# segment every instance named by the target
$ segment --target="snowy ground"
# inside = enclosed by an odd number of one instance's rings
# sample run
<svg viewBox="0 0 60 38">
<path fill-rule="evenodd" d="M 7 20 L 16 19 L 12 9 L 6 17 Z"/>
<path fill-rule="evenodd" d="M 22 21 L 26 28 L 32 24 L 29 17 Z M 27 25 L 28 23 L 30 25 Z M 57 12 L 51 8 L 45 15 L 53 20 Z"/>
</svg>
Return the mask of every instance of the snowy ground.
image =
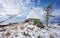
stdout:
<svg viewBox="0 0 60 38">
<path fill-rule="evenodd" d="M 59 35 L 60 30 L 60 26 L 56 25 L 57 24 L 53 25 L 50 25 L 51 28 L 44 27 L 46 28 L 44 29 L 42 29 L 34 25 L 30 25 L 27 23 L 23 23 L 25 24 L 16 24 L 11 26 L 3 27 L 5 28 L 0 28 L 0 30 L 3 30 L 1 31 L 0 32 L 0 38 L 60 38 L 60 33 Z"/>
</svg>

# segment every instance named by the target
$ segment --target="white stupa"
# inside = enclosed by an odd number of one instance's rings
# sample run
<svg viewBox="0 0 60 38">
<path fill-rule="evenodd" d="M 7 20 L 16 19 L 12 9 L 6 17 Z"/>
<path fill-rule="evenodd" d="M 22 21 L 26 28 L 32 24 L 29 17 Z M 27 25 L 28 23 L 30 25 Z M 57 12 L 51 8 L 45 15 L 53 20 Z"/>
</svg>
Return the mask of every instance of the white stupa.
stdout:
<svg viewBox="0 0 60 38">
<path fill-rule="evenodd" d="M 40 19 L 38 15 L 36 14 L 34 10 L 32 11 L 28 14 L 28 15 L 26 19 Z"/>
</svg>

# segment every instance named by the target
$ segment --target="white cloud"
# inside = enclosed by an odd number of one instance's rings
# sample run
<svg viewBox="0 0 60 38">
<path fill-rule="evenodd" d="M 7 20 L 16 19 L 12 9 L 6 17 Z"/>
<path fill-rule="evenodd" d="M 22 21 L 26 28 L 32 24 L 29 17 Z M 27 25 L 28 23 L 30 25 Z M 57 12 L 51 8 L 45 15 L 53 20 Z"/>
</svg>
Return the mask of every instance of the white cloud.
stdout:
<svg viewBox="0 0 60 38">
<path fill-rule="evenodd" d="M 23 0 L 0 0 L 0 3 L 2 3 L 4 8 L 5 8 L 4 11 L 3 10 L 0 14 L 0 21 L 8 18 L 7 14 L 8 15 L 15 15 L 19 13 L 20 14 L 16 17 L 21 16 L 26 13 L 30 11 L 30 10 L 31 9 L 24 6 L 30 3 L 30 0 L 26 0 L 25 4 Z M 5 18 L 4 19 L 4 17 L 5 17 Z"/>
<path fill-rule="evenodd" d="M 31 12 L 29 11 L 33 11 L 33 10 L 29 8 L 31 8 L 29 4 L 33 3 L 30 1 L 32 0 L 24 0 L 26 1 L 20 0 L 0 0 L 0 3 L 2 3 L 4 8 L 5 8 L 4 11 L 0 12 L 0 19 L 3 20 L 1 19 L 7 19 L 8 17 L 8 15 L 15 15 L 19 13 L 19 15 L 15 17 L 26 16 L 24 15 Z M 36 7 L 38 8 L 33 7 L 35 11 L 35 12 L 40 18 L 40 19 L 44 21 L 44 14 L 45 16 L 44 12 L 45 13 L 43 8 L 41 7 Z M 55 11 L 51 14 L 53 15 L 58 16 L 60 16 L 60 9 L 58 9 L 54 10 Z M 38 0 L 38 3 L 40 3 L 40 0 Z M 25 6 L 28 5 L 28 7 Z M 5 17 L 6 18 L 4 18 L 4 17 Z"/>
<path fill-rule="evenodd" d="M 55 9 L 52 14 L 56 16 L 60 16 L 60 9 Z"/>
<path fill-rule="evenodd" d="M 35 12 L 40 18 L 42 21 L 43 21 L 45 17 L 44 16 L 45 14 L 43 13 L 45 13 L 43 8 L 41 7 L 36 7 L 38 8 L 34 8 Z M 33 10 L 32 9 L 32 11 L 33 11 Z"/>
</svg>

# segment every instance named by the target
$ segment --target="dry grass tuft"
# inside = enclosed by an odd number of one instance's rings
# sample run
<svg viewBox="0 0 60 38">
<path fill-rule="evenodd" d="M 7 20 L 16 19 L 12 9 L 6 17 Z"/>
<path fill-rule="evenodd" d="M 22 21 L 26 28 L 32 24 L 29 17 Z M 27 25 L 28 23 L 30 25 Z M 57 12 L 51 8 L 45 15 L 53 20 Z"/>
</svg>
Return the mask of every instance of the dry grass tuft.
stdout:
<svg viewBox="0 0 60 38">
<path fill-rule="evenodd" d="M 54 38 L 55 37 L 51 34 L 50 33 L 50 38 Z"/>
</svg>

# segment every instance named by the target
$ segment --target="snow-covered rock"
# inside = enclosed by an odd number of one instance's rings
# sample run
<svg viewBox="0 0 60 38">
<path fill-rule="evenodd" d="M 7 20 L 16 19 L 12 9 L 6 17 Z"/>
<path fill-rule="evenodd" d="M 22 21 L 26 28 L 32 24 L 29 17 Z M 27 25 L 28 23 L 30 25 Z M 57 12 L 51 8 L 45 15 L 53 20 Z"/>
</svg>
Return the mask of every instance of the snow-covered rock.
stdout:
<svg viewBox="0 0 60 38">
<path fill-rule="evenodd" d="M 42 29 L 34 25 L 30 25 L 27 23 L 23 23 L 14 25 L 10 26 L 7 26 L 3 28 L 7 30 L 4 31 L 4 30 L 0 32 L 0 38 L 60 38 L 60 34 L 59 33 L 60 31 L 56 29 L 48 28 L 48 30 L 44 29 Z M 0 28 L 1 31 L 3 29 L 1 28 Z M 57 28 L 57 27 L 56 26 L 56 28 Z"/>
</svg>

